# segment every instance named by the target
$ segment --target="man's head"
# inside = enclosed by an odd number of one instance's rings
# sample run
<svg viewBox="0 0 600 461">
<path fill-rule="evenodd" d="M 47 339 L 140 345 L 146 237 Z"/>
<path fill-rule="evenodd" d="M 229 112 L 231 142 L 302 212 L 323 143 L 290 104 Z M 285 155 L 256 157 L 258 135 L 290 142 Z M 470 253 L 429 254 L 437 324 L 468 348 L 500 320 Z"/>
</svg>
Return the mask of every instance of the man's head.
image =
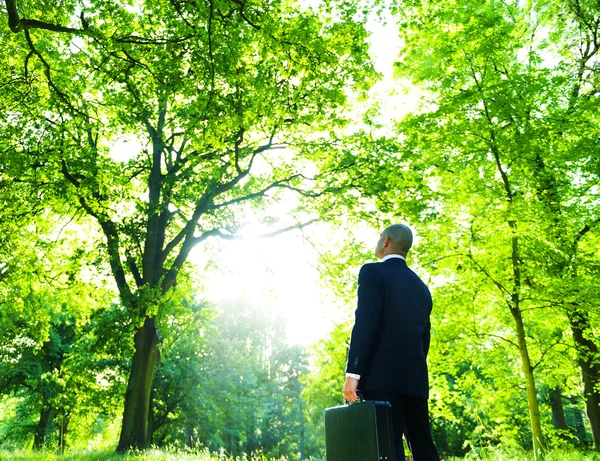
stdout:
<svg viewBox="0 0 600 461">
<path fill-rule="evenodd" d="M 390 254 L 399 254 L 405 257 L 412 246 L 413 238 L 412 232 L 408 226 L 401 224 L 396 224 L 388 227 L 380 234 L 380 238 L 377 244 L 375 252 L 375 256 L 379 259 Z"/>
</svg>

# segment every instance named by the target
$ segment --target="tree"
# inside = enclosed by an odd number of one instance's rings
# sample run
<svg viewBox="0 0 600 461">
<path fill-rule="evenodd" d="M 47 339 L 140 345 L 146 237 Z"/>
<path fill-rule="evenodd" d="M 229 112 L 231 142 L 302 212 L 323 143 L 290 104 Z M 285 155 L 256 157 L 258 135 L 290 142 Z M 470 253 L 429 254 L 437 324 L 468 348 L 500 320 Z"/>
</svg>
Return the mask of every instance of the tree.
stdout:
<svg viewBox="0 0 600 461">
<path fill-rule="evenodd" d="M 154 371 L 160 355 L 156 317 L 164 297 L 175 284 L 192 248 L 211 236 L 229 237 L 240 223 L 241 207 L 247 203 L 259 203 L 277 190 L 290 189 L 311 195 L 302 188 L 306 178 L 299 169 L 302 162 L 291 149 L 281 157 L 273 152 L 307 141 L 316 133 L 341 126 L 349 88 L 359 94 L 368 88 L 373 75 L 366 50 L 364 24 L 356 2 L 324 4 L 316 11 L 283 0 L 261 3 L 221 0 L 202 4 L 148 0 L 134 3 L 76 2 L 49 10 L 40 2 L 6 0 L 9 28 L 15 35 L 17 61 L 13 67 L 23 89 L 42 79 L 48 87 L 34 108 L 25 101 L 14 109 L 18 120 L 3 127 L 15 140 L 5 152 L 22 160 L 13 176 L 35 170 L 32 158 L 50 183 L 55 185 L 68 205 L 80 209 L 94 219 L 106 238 L 103 247 L 123 305 L 135 324 L 134 351 L 125 399 L 119 450 L 148 446 L 151 439 L 151 392 Z M 128 160 L 117 160 L 111 147 L 119 137 L 133 139 Z M 18 133 L 16 125 L 29 127 Z M 293 221 L 281 227 L 299 225 Z"/>
<path fill-rule="evenodd" d="M 302 408 L 300 376 L 306 372 L 305 355 L 301 347 L 288 345 L 281 333 L 286 328 L 282 321 L 271 309 L 243 303 L 225 304 L 218 310 L 202 302 L 190 310 L 184 305 L 194 300 L 184 297 L 179 302 L 175 302 L 159 318 L 159 324 L 167 324 L 163 350 L 165 359 L 158 367 L 154 387 L 154 444 L 161 446 L 176 445 L 201 446 L 214 451 L 223 449 L 232 456 L 254 453 L 261 453 L 268 457 L 302 458 L 304 419 Z M 177 310 L 183 310 L 183 315 L 174 315 Z"/>
</svg>

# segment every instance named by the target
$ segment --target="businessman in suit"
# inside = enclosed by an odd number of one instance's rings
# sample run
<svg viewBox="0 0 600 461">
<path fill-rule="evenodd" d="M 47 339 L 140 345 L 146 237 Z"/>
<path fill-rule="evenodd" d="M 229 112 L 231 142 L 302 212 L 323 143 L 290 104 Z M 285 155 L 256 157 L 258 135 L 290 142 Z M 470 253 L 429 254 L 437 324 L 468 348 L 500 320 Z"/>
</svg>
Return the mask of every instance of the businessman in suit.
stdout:
<svg viewBox="0 0 600 461">
<path fill-rule="evenodd" d="M 428 410 L 428 373 L 426 359 L 430 342 L 430 315 L 432 308 L 431 294 L 421 279 L 407 267 L 405 259 L 412 245 L 413 238 L 411 230 L 406 225 L 393 225 L 382 231 L 374 254 L 381 262 L 362 265 L 358 280 L 358 301 L 348 354 L 346 370 L 346 381 L 343 388 L 344 398 L 352 403 L 358 399 L 357 390 L 362 391 L 365 399 L 391 402 L 397 461 L 405 461 L 402 437 L 404 433 L 415 461 L 439 461 L 439 456 L 432 439 Z"/>
</svg>

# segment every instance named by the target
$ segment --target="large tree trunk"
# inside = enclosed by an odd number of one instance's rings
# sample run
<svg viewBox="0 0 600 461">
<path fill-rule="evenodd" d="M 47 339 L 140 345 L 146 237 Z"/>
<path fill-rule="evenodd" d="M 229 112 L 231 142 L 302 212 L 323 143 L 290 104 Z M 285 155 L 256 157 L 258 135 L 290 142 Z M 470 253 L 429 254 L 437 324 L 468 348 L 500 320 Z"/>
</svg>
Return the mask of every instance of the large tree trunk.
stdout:
<svg viewBox="0 0 600 461">
<path fill-rule="evenodd" d="M 50 422 L 51 410 L 49 406 L 44 405 L 40 411 L 40 417 L 35 429 L 33 447 L 35 449 L 41 449 L 44 445 L 46 433 Z"/>
<path fill-rule="evenodd" d="M 584 387 L 584 396 L 586 403 L 586 409 L 592 431 L 592 435 L 595 446 L 600 450 L 600 356 L 597 345 L 591 338 L 591 329 L 589 323 L 589 318 L 588 313 L 578 308 L 569 314 L 569 318 L 578 356 L 578 363 L 581 368 Z"/>
<path fill-rule="evenodd" d="M 143 325 L 137 331 L 134 338 L 135 349 L 132 361 L 132 365 L 125 398 L 122 427 L 117 451 L 125 451 L 131 448 L 145 449 L 151 444 L 151 428 L 150 424 L 151 418 L 151 391 L 155 368 L 159 360 L 159 351 L 158 346 L 159 338 L 154 317 L 146 318 Z"/>
</svg>

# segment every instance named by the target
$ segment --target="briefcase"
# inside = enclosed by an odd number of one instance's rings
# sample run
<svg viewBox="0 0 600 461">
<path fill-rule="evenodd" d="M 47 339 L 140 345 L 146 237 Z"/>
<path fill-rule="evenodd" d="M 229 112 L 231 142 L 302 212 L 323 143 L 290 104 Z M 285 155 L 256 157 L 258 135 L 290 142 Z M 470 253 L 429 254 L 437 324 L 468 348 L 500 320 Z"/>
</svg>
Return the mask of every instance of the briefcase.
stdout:
<svg viewBox="0 0 600 461">
<path fill-rule="evenodd" d="M 391 406 L 389 402 L 371 401 L 363 401 L 358 403 L 329 408 L 325 411 L 326 461 L 396 461 L 392 421 Z"/>
</svg>

